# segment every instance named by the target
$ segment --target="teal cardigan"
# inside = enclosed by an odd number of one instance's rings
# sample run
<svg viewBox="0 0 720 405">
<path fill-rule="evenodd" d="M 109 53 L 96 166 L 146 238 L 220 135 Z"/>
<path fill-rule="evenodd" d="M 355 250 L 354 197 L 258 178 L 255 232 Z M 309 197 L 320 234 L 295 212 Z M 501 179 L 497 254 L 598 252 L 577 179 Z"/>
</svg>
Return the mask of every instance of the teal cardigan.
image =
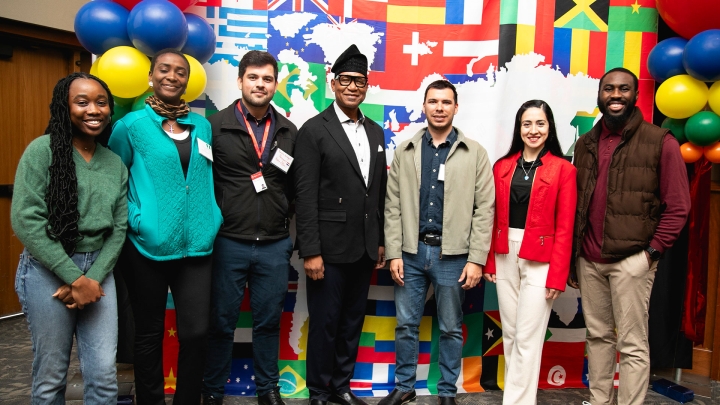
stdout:
<svg viewBox="0 0 720 405">
<path fill-rule="evenodd" d="M 222 217 L 214 195 L 214 191 L 211 161 L 198 152 L 198 138 L 212 146 L 211 126 L 205 118 L 192 112 L 176 120 L 180 123 L 189 126 L 192 140 L 192 151 L 186 179 L 183 173 L 176 145 L 161 128 L 164 118 L 155 113 L 147 104 L 144 109 L 130 113 L 115 124 L 109 142 L 110 149 L 119 155 L 129 171 L 128 200 L 128 237 L 143 255 L 153 260 L 169 260 L 208 255 L 212 253 L 214 239 L 222 223 Z"/>
</svg>

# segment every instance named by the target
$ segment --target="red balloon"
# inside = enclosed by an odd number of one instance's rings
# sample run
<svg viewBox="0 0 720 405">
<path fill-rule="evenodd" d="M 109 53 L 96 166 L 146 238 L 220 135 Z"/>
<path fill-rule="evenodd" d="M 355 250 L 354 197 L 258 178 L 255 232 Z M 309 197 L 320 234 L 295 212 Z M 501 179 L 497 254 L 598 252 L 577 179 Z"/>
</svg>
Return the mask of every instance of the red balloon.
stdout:
<svg viewBox="0 0 720 405">
<path fill-rule="evenodd" d="M 199 0 L 169 0 L 169 1 L 177 6 L 181 11 L 185 11 L 188 8 L 196 4 Z"/>
<path fill-rule="evenodd" d="M 113 0 L 114 2 L 119 4 L 126 8 L 126 9 L 130 11 L 134 6 L 138 4 L 141 0 Z"/>
<path fill-rule="evenodd" d="M 720 1 L 716 0 L 657 0 L 657 9 L 659 14 L 671 29 L 683 37 L 689 39 L 700 32 L 711 29 L 720 29 Z"/>
</svg>

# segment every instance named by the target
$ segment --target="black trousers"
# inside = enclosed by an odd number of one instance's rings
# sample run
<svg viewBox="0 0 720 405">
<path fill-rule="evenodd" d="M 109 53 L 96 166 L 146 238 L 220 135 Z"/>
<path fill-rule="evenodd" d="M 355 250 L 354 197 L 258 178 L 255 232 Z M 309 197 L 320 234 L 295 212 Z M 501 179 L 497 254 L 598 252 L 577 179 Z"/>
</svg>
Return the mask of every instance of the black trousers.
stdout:
<svg viewBox="0 0 720 405">
<path fill-rule="evenodd" d="M 134 364 L 136 399 L 138 405 L 153 405 L 164 404 L 163 339 L 166 332 L 164 324 L 168 287 L 171 291 L 176 311 L 177 333 L 180 347 L 177 370 L 173 370 L 176 378 L 176 389 L 173 405 L 196 405 L 200 403 L 209 314 L 212 260 L 210 256 L 164 261 L 155 261 L 144 257 L 128 239 L 124 246 L 121 261 L 135 318 L 135 343 Z"/>
<path fill-rule="evenodd" d="M 350 391 L 350 381 L 353 376 L 360 337 L 364 320 L 368 291 L 374 262 L 366 255 L 355 263 L 345 264 L 335 264 L 325 263 L 324 279 L 314 281 L 307 277 L 307 294 L 309 317 L 309 333 L 307 346 L 306 375 L 306 383 L 310 393 L 310 399 L 327 400 L 334 394 L 342 394 Z"/>
</svg>

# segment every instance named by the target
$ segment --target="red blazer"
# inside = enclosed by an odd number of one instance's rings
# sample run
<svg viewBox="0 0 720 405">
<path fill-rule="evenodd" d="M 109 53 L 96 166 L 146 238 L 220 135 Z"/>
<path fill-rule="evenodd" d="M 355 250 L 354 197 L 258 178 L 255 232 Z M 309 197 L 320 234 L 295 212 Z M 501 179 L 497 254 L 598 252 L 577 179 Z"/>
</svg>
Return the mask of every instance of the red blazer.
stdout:
<svg viewBox="0 0 720 405">
<path fill-rule="evenodd" d="M 542 165 L 537 168 L 533 182 L 524 234 L 519 253 L 520 258 L 550 264 L 546 287 L 564 291 L 568 277 L 571 255 L 574 219 L 577 199 L 576 170 L 571 163 L 562 158 L 546 153 L 541 159 Z M 499 160 L 493 168 L 496 198 L 496 204 L 492 243 L 484 273 L 494 274 L 496 271 L 494 254 L 509 254 L 508 236 L 509 222 L 510 186 L 520 152 L 513 156 Z"/>
</svg>

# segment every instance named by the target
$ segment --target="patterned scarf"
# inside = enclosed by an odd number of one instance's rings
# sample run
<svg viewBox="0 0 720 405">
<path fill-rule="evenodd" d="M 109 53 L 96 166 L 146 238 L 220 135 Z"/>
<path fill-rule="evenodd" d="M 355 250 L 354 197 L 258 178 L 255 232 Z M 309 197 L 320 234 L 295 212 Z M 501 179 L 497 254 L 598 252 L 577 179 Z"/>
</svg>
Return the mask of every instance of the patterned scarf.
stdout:
<svg viewBox="0 0 720 405">
<path fill-rule="evenodd" d="M 159 115 L 165 118 L 172 119 L 176 119 L 183 116 L 187 115 L 190 111 L 189 107 L 184 100 L 181 99 L 181 103 L 176 106 L 167 104 L 159 99 L 154 95 L 148 97 L 145 101 L 146 104 L 150 105 L 153 110 Z"/>
</svg>

